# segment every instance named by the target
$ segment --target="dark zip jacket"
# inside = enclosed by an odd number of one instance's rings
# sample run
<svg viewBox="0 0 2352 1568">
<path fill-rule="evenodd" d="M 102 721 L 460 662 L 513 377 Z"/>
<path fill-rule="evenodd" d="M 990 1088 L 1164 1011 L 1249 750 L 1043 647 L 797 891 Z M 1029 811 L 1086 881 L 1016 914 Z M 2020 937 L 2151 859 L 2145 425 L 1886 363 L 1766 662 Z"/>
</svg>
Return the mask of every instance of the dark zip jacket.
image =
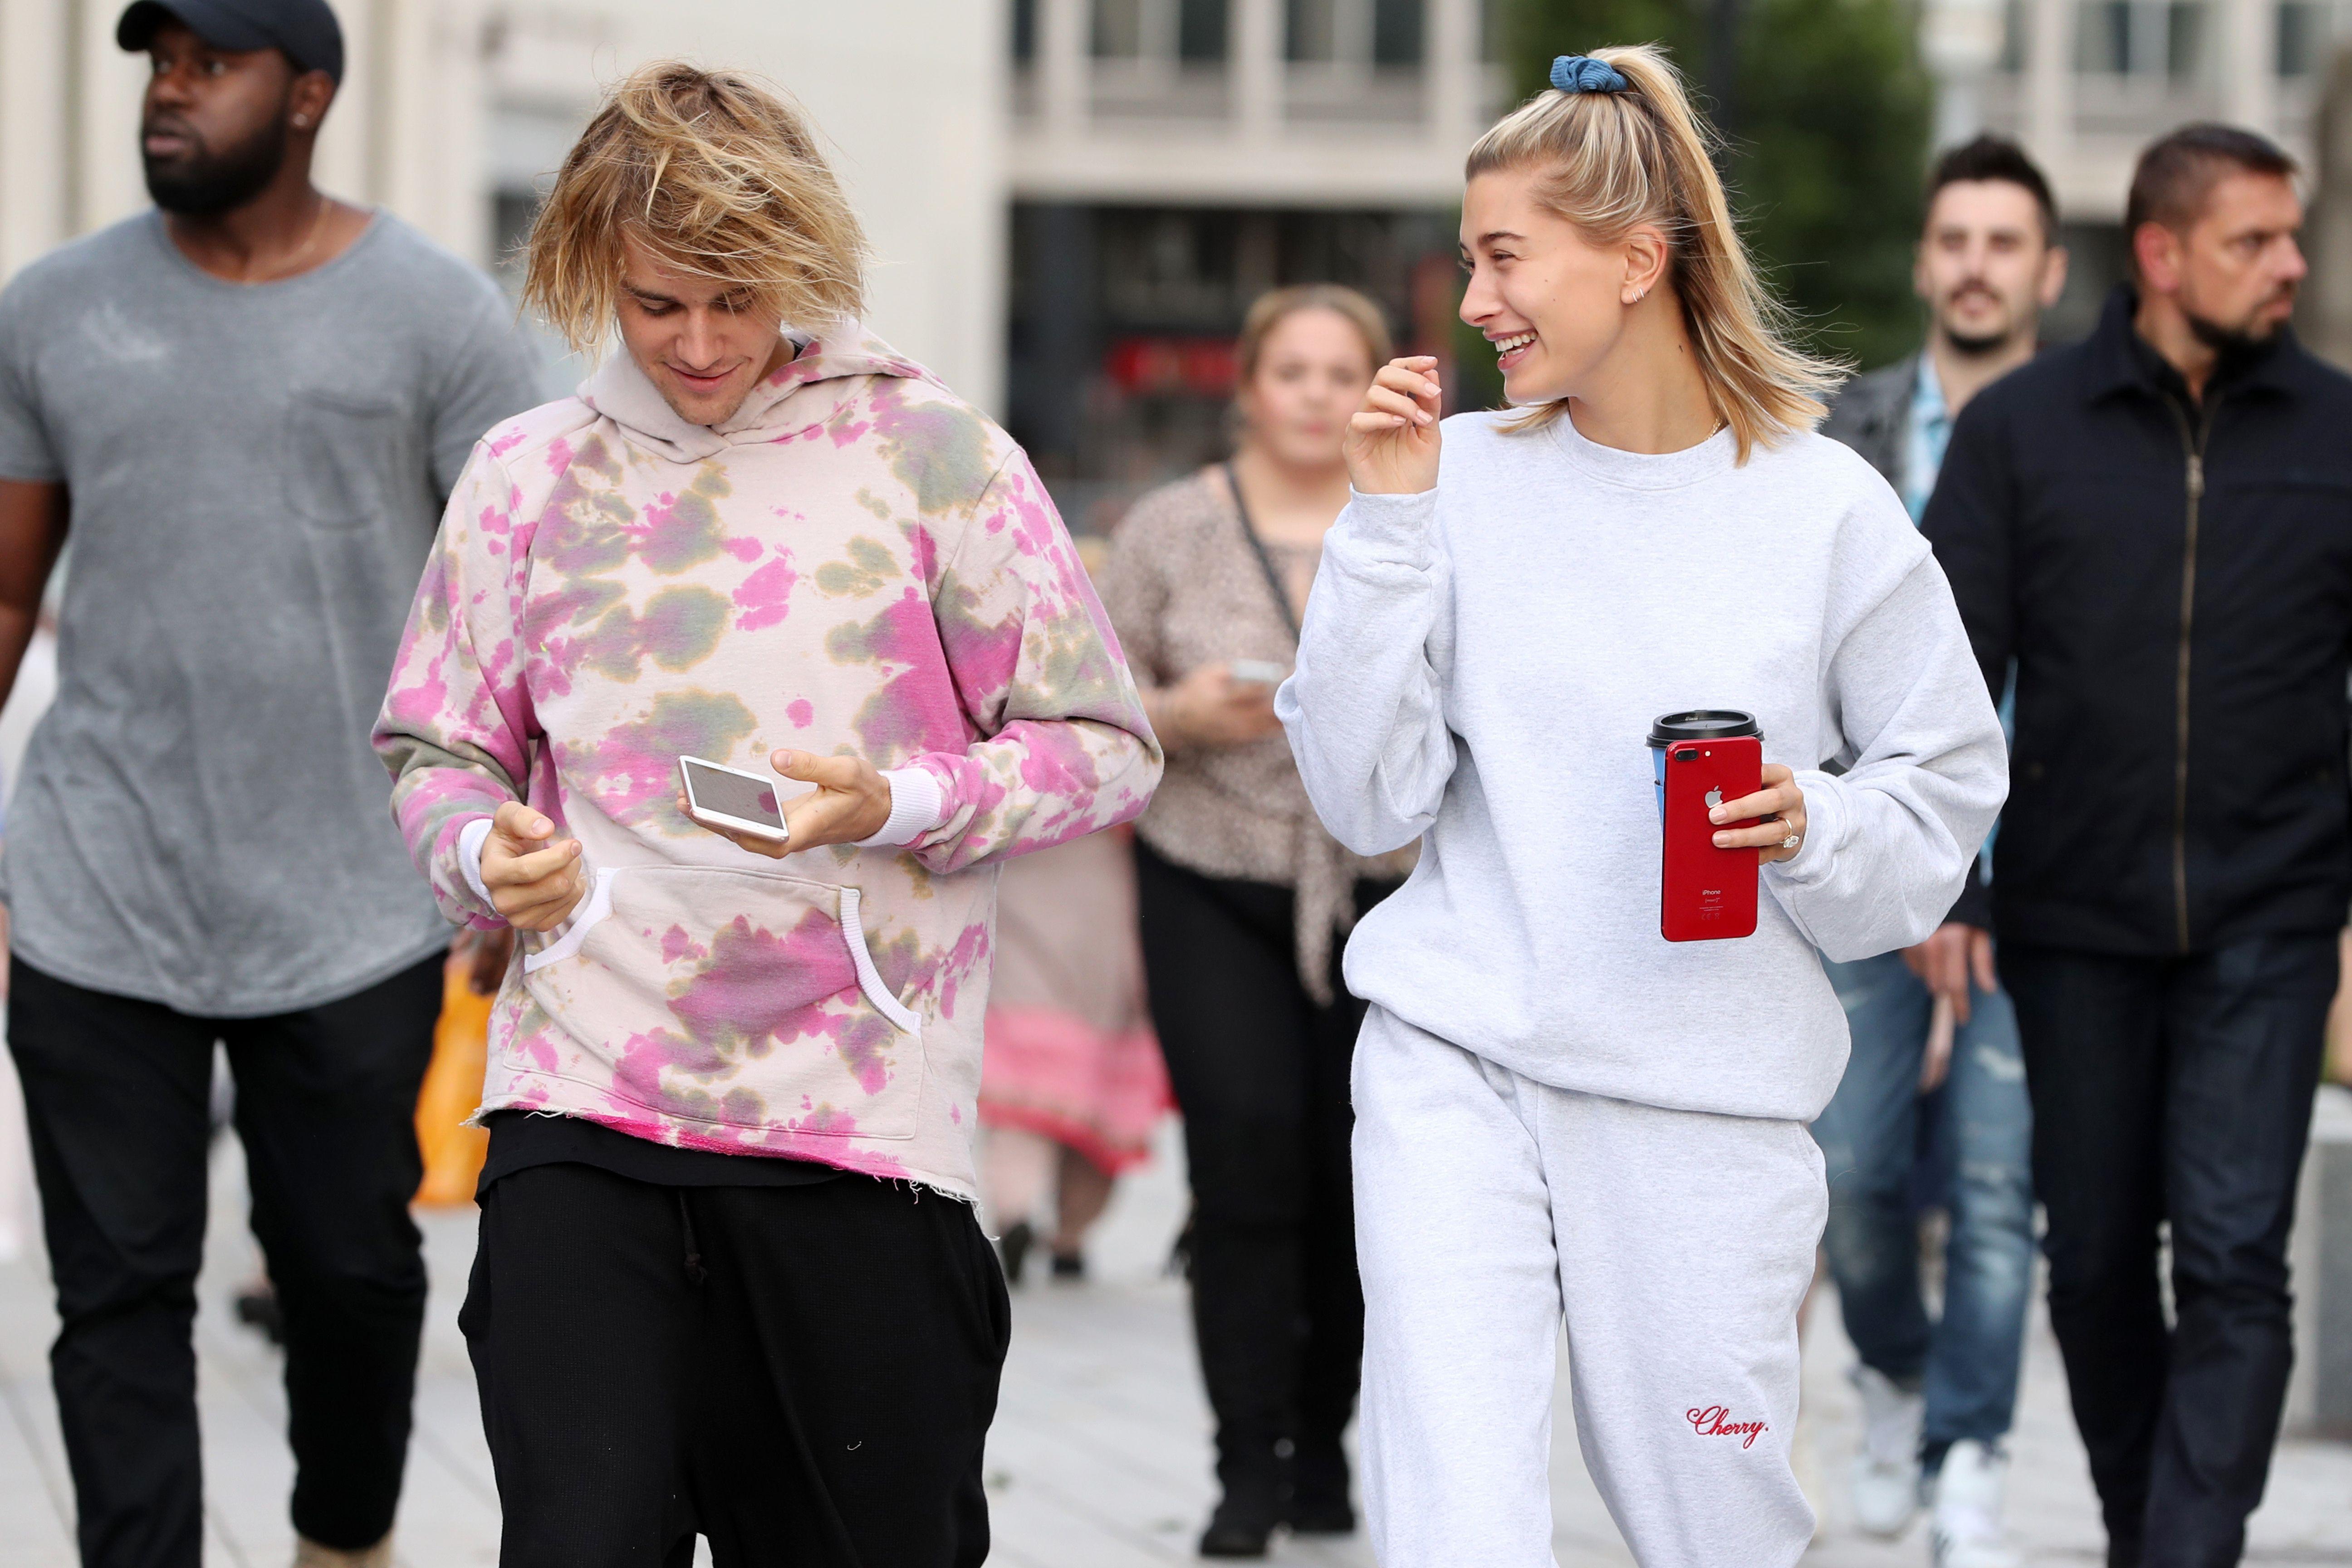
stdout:
<svg viewBox="0 0 2352 1568">
<path fill-rule="evenodd" d="M 2003 940 L 2127 956 L 2198 952 L 2252 934 L 2340 929 L 2352 899 L 2352 793 L 2347 793 L 2347 668 L 2352 652 L 2352 380 L 2306 353 L 2287 332 L 2264 351 L 2225 357 L 2200 403 L 2132 327 L 2137 297 L 2126 287 L 2110 298 L 2095 331 L 2081 343 L 2048 353 L 1978 394 L 1958 417 L 1923 526 L 1949 580 L 1989 687 L 1997 693 L 2015 660 L 2015 740 L 1991 889 L 1994 928 Z"/>
</svg>

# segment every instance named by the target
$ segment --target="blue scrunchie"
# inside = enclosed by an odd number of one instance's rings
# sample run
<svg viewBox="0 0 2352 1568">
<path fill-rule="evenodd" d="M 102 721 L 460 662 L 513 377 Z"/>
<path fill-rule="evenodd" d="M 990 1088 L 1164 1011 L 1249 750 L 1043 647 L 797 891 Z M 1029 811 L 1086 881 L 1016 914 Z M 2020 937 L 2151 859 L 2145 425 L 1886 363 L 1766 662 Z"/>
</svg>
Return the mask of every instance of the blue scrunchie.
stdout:
<svg viewBox="0 0 2352 1568">
<path fill-rule="evenodd" d="M 1571 94 L 1586 92 L 1622 93 L 1631 90 L 1632 84 L 1622 74 L 1608 64 L 1590 57 L 1562 56 L 1555 58 L 1550 68 L 1549 82 L 1556 89 Z"/>
</svg>

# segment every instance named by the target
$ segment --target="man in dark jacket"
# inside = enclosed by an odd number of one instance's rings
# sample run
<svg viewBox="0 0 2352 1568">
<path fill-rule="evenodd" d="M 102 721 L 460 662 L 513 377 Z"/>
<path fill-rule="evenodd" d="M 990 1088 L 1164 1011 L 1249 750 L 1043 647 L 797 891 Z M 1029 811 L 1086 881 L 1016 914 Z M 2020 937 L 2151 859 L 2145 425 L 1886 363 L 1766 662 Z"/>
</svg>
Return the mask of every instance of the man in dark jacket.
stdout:
<svg viewBox="0 0 2352 1568">
<path fill-rule="evenodd" d="M 1935 1568 L 2016 1568 L 2001 1530 L 2006 1458 L 2033 1273 L 2029 1105 L 2013 1011 L 1995 975 L 1987 889 L 1973 882 L 1939 931 L 1913 949 L 1826 968 L 1847 1014 L 1853 1050 L 1834 1098 L 1814 1124 L 1832 1195 L 1824 1247 L 1857 1364 L 1865 1429 L 1851 1478 L 1853 1519 L 1874 1534 L 1900 1535 L 1933 1489 L 1929 1538 Z M 1919 353 L 1858 378 L 1842 392 L 1823 429 L 1872 461 L 1918 519 L 1935 487 L 1955 417 L 1984 388 L 2034 356 L 2042 312 L 2063 289 L 2066 260 L 2046 179 L 2017 144 L 1989 134 L 1944 153 L 1931 172 L 1914 284 L 1929 312 L 1928 341 Z M 1949 1155 L 1943 1311 L 1930 1321 L 1921 1279 L 1914 1178 L 1923 1142 Z"/>
<path fill-rule="evenodd" d="M 2019 1018 L 2035 1121 L 2034 1184 L 2046 1207 L 2051 1310 L 2117 1566 L 2234 1563 L 2263 1487 L 2292 1357 L 2286 1245 L 2352 880 L 2352 799 L 2346 787 L 2347 655 L 2352 647 L 2352 383 L 2298 346 L 2287 326 L 2304 271 L 2293 163 L 2273 143 L 2243 131 L 2198 124 L 2160 139 L 2139 160 L 2126 210 L 2134 282 L 2118 289 L 2089 340 L 2043 356 L 1979 395 L 1958 421 L 1925 521 L 1993 689 L 2015 668 L 2015 744 L 1991 899 L 2002 968 Z M 2168 1330 L 2158 1279 L 2158 1226 L 2168 1220 L 2177 1323 Z"/>
</svg>

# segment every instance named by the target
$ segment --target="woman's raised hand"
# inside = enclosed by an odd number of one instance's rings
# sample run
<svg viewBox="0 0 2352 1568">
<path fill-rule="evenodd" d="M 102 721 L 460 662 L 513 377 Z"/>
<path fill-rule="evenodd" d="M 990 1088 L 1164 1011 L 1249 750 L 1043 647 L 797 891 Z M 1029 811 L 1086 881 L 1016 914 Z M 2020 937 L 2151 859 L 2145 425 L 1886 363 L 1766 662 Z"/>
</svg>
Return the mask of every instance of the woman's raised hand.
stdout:
<svg viewBox="0 0 2352 1568">
<path fill-rule="evenodd" d="M 1391 360 L 1378 372 L 1361 406 L 1352 416 L 1342 446 L 1352 486 L 1360 492 L 1369 494 L 1412 494 L 1433 489 L 1438 481 L 1441 394 L 1433 356 L 1405 356 Z"/>
</svg>

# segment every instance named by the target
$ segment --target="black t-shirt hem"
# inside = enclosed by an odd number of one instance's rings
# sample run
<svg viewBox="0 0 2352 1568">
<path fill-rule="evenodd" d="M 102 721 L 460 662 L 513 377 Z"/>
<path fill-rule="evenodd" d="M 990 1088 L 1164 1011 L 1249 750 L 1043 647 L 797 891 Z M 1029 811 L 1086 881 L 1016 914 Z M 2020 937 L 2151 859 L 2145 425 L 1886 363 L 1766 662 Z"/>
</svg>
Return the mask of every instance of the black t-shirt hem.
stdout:
<svg viewBox="0 0 2352 1568">
<path fill-rule="evenodd" d="M 638 1138 L 583 1118 L 509 1109 L 492 1111 L 483 1121 L 491 1134 L 486 1162 L 477 1186 L 477 1198 L 500 1178 L 534 1166 L 559 1163 L 584 1164 L 648 1184 L 688 1187 L 740 1186 L 799 1186 L 824 1182 L 847 1173 L 834 1167 L 786 1157 L 730 1153 L 680 1148 Z"/>
</svg>

